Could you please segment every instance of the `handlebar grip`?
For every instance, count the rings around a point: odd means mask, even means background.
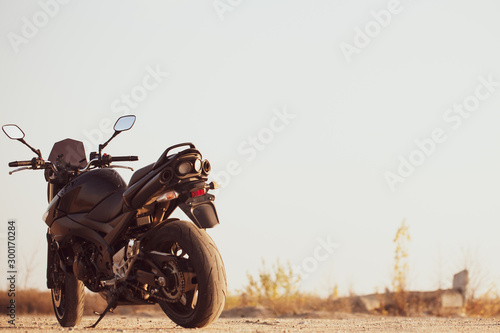
[[[32,161],[12,161],[14,162],[9,162],[9,167],[13,167],[26,166],[30,166],[32,165]]]
[[[126,161],[136,161],[138,160],[138,156],[120,156],[114,157],[115,156],[111,157],[111,161],[115,162]]]

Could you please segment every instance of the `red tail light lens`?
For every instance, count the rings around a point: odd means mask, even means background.
[[[192,191],[191,193],[191,197],[194,197],[192,198],[203,195],[205,194],[205,189],[198,189],[200,190]]]

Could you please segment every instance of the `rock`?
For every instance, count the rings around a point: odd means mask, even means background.
[[[374,310],[378,309],[381,307],[381,303],[379,298],[375,295],[367,295],[365,296],[359,296],[358,303],[364,311],[370,312]]]

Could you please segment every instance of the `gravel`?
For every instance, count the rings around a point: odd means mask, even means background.
[[[202,329],[196,329],[196,332],[330,332],[481,332],[500,332],[500,320],[489,318],[462,318],[420,317],[416,318],[373,316],[369,315],[335,314],[334,318],[322,319],[305,317],[289,318],[221,318],[209,326]],[[127,316],[108,314],[95,329],[85,329],[98,318],[94,316],[85,316],[79,326],[74,328],[61,328],[53,316],[17,316],[15,328],[9,325],[5,319],[0,324],[0,330],[16,332],[90,332],[94,331],[101,332],[177,332],[192,331],[178,326],[166,317]]]

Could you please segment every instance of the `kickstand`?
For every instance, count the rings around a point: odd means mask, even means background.
[[[117,303],[114,297],[113,297],[108,304],[106,308],[100,315],[98,319],[93,325],[86,327],[87,328],[95,328],[97,325],[103,318],[108,312],[112,312],[112,311],[115,307],[116,309]]]

